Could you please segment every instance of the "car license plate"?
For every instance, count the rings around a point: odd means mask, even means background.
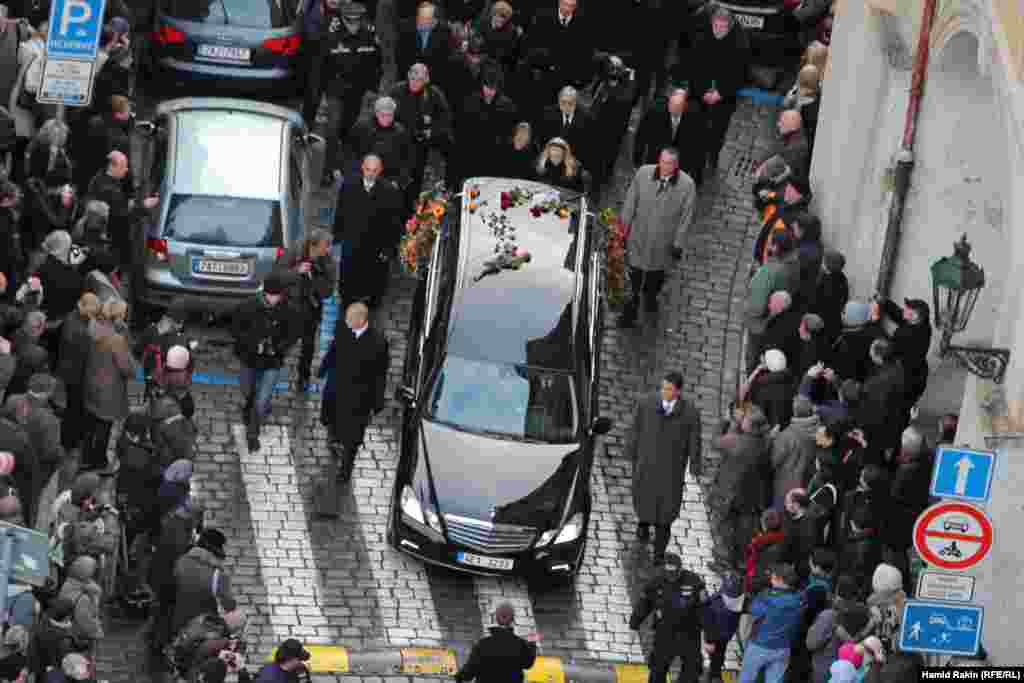
[[[197,56],[201,58],[240,62],[249,62],[251,57],[250,48],[246,48],[211,45],[199,45],[197,51]]]
[[[514,565],[514,559],[487,557],[464,552],[457,552],[457,559],[460,563],[481,568],[499,570],[511,570]]]
[[[242,261],[230,261],[203,259],[195,259],[193,262],[193,272],[200,274],[242,276],[247,276],[249,273],[249,263]]]
[[[764,17],[744,14],[737,14],[736,16],[739,23],[746,28],[751,29],[764,29],[765,21]]]

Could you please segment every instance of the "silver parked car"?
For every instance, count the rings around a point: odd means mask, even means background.
[[[295,0],[157,0],[149,59],[154,78],[163,85],[211,85],[219,88],[230,87],[247,94],[290,95],[298,92],[303,80],[299,68],[302,46],[301,21]]]
[[[217,98],[184,98],[165,102],[158,107],[155,121],[138,124],[147,134],[142,165],[146,186],[160,194],[160,204],[147,228],[137,271],[142,282],[135,300],[160,309],[182,297],[194,311],[223,312],[256,291],[285,247],[303,237],[308,157],[319,138],[308,133],[300,115],[288,109],[254,101]]]

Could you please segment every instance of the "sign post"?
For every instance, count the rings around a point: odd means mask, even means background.
[[[914,546],[921,558],[931,565],[946,570],[960,571],[975,566],[989,553],[993,544],[993,526],[987,515],[979,509],[969,504],[957,502],[941,502],[925,510],[916,521],[913,534]]]
[[[899,645],[903,652],[974,657],[979,650],[984,616],[983,607],[914,600],[905,602]]]
[[[990,497],[992,480],[995,468],[995,453],[957,448],[941,447],[936,455],[930,492],[932,496],[961,500],[982,504],[986,503]]]
[[[37,93],[37,100],[42,103],[79,107],[88,106],[91,101],[96,59],[102,30],[106,0],[53,0],[50,14],[43,77]]]
[[[0,581],[0,615],[6,615],[7,603],[7,584],[12,581],[40,587],[44,586],[50,574],[49,541],[47,535],[35,530],[0,522]]]

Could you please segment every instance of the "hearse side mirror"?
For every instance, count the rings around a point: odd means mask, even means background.
[[[595,419],[592,424],[590,430],[592,435],[601,436],[607,434],[612,428],[612,422],[609,418],[601,416]]]
[[[302,137],[302,141],[308,145],[325,145],[326,141],[324,137],[315,133],[310,132],[303,135]]]
[[[153,135],[157,130],[157,125],[151,121],[146,120],[142,121],[137,121],[135,124],[135,129],[142,133],[149,135]]]

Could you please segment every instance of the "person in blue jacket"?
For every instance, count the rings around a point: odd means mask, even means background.
[[[744,653],[740,683],[756,683],[760,673],[764,670],[764,683],[783,683],[788,666],[792,644],[800,629],[803,605],[803,594],[797,590],[800,578],[793,565],[778,565],[771,572],[769,589],[757,595],[752,602],[750,613],[754,620],[752,634]]]
[[[710,683],[721,683],[721,674],[728,645],[734,636],[738,628],[745,601],[742,579],[736,573],[730,573],[725,576],[720,590],[704,604],[702,616],[702,626],[705,640],[704,649],[710,660],[706,681]]]

